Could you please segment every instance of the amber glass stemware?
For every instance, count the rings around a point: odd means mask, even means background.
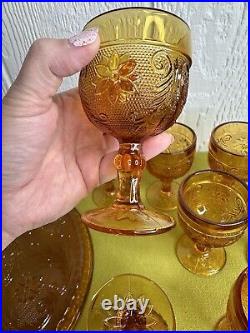
[[[150,173],[160,180],[155,182],[147,189],[147,198],[148,202],[154,209],[162,211],[167,211],[175,209],[177,206],[177,195],[179,184],[175,179],[182,177],[188,172],[192,165],[195,153],[196,143],[196,135],[192,129],[186,125],[180,123],[176,123],[165,132],[173,134],[175,141],[165,151],[149,161],[148,160],[147,167]]]
[[[171,304],[167,296],[159,286],[154,282],[142,276],[133,274],[123,274],[113,278],[104,285],[94,296],[91,303],[88,314],[88,330],[129,331],[146,331],[150,330],[157,331],[170,331],[176,329],[175,318]],[[109,302],[108,307],[104,307],[105,300]]]
[[[82,217],[85,223],[91,228],[110,233],[140,235],[166,232],[175,225],[173,218],[145,209],[140,198],[140,181],[145,164],[145,160],[142,154],[142,141],[148,137],[160,133],[170,127],[175,121],[181,112],[186,101],[188,86],[189,69],[191,65],[191,51],[190,30],[187,24],[180,18],[170,13],[159,10],[144,8],[127,8],[105,13],[95,18],[88,23],[85,28],[98,27],[101,41],[99,52],[90,64],[81,71],[79,82],[79,92],[84,109],[90,121],[102,131],[115,137],[119,140],[120,148],[114,160],[118,175],[118,182],[115,201],[110,207],[90,211]]]
[[[248,190],[246,184],[234,176],[221,171],[207,170],[203,170],[192,174],[183,181],[180,186],[178,196],[178,210],[179,222],[185,233],[180,239],[177,244],[177,257],[183,266],[195,274],[207,276],[215,274],[223,267],[226,261],[226,256],[224,247],[234,243],[243,235],[244,231],[247,227],[247,205]]]
[[[234,121],[221,124],[214,129],[211,134],[209,146],[208,160],[211,168],[227,172],[236,176],[242,180],[247,181],[248,179],[248,123],[246,122]]]
[[[100,186],[94,189],[92,193],[92,198],[97,207],[105,207],[110,206],[113,202],[115,198],[116,190],[116,184],[115,180],[112,180],[108,182],[103,184]]]
[[[225,316],[221,319],[217,325],[216,330],[221,331],[248,331],[248,268],[246,268],[239,276],[233,286],[230,293],[229,299],[227,305],[227,311]]]

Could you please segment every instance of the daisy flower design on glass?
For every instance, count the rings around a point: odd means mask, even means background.
[[[134,81],[138,78],[135,72],[136,64],[135,60],[129,58],[128,54],[118,55],[117,53],[113,53],[110,58],[103,57],[102,62],[95,67],[97,78],[95,83],[96,89],[96,94],[101,95],[105,94],[111,103],[114,104],[118,101],[122,102],[126,101],[126,96],[135,92],[136,88]]]

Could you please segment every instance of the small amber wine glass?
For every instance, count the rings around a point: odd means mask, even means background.
[[[107,133],[117,138],[120,144],[119,150],[114,160],[114,164],[118,174],[118,181],[116,195],[113,204],[107,207],[90,211],[82,216],[83,221],[90,227],[100,231],[117,234],[136,235],[156,234],[168,231],[175,226],[175,220],[170,216],[145,209],[140,198],[140,182],[145,164],[145,160],[142,154],[142,141],[149,137],[163,132],[173,124],[181,113],[187,97],[189,77],[189,69],[191,65],[191,32],[187,24],[180,18],[170,13],[156,9],[139,7],[114,10],[100,15],[90,21],[85,28],[99,27],[100,49],[96,56],[81,72],[79,79],[79,92],[84,110],[92,123],[103,132]]]
[[[148,171],[160,180],[155,182],[147,189],[147,198],[148,202],[154,209],[162,211],[162,212],[176,209],[177,205],[177,195],[179,184],[175,179],[182,177],[189,171],[192,165],[194,158],[196,146],[196,135],[192,129],[186,125],[180,123],[176,123],[165,132],[170,133],[174,136],[174,142],[162,153],[150,160],[147,164]]]
[[[209,145],[208,161],[211,168],[227,172],[236,176],[242,180],[247,181],[248,179],[248,122],[234,121],[221,124],[214,129],[211,134]]]
[[[221,331],[248,331],[248,268],[246,268],[239,276],[233,286],[231,290],[227,306],[227,310],[226,314],[219,322],[216,327],[216,330]]]
[[[179,223],[186,233],[178,241],[176,250],[178,259],[183,266],[190,271],[198,275],[209,276],[217,273],[224,265],[226,261],[226,255],[223,247],[233,244],[242,236],[247,226],[248,221],[247,218],[248,190],[246,184],[234,176],[221,171],[209,170],[202,170],[194,173],[188,176],[180,185],[178,196],[178,211]]]
[[[94,203],[95,203],[97,207],[107,207],[111,205],[114,201],[115,200],[116,188],[116,181],[114,180],[112,180],[108,182],[103,184],[100,186],[94,189],[92,193],[92,199]]]
[[[171,304],[167,296],[161,288],[154,282],[140,275],[128,274],[123,274],[113,278],[104,285],[95,295],[92,300],[88,314],[88,330],[129,331],[168,331],[175,330],[176,326],[175,322],[175,318]],[[104,300],[109,307],[105,307]]]

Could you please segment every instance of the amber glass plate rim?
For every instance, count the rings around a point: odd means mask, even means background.
[[[218,149],[219,149],[230,155],[237,156],[235,157],[242,158],[248,158],[248,154],[246,155],[240,154],[240,153],[238,154],[222,147],[223,146],[219,145],[217,141],[216,141],[214,136],[215,136],[217,130],[222,127],[226,125],[233,124],[244,124],[248,125],[248,122],[242,121],[231,121],[227,122],[220,124],[213,129],[211,133],[210,142],[210,143]]]
[[[248,218],[248,214],[246,213],[241,219],[234,221],[231,223],[219,223],[213,222],[208,219],[205,218],[198,215],[192,210],[188,207],[184,199],[183,191],[184,189],[185,183],[192,177],[201,174],[212,173],[225,175],[230,177],[241,183],[241,184],[248,192],[248,187],[245,182],[244,182],[237,177],[224,171],[218,170],[208,169],[204,169],[206,170],[200,170],[193,173],[187,176],[181,183],[178,191],[179,205],[182,209],[193,217],[196,218],[205,223],[211,225],[215,227],[219,227],[223,228],[225,227],[229,228],[237,226],[243,225],[247,222]]]
[[[76,297],[71,303],[69,307],[74,311],[75,307],[77,308],[78,306],[78,310],[68,325],[58,323],[56,330],[72,330],[77,323],[78,320],[81,314],[84,307],[86,298],[87,298],[91,283],[93,275],[94,260],[93,251],[93,245],[91,239],[90,233],[88,228],[83,222],[79,220],[80,224],[80,228],[82,229],[83,240],[84,254],[84,258],[85,256],[84,262],[89,262],[89,266],[87,267],[83,267],[83,272],[88,270],[88,279],[86,279],[86,280],[82,278],[80,283],[79,290],[82,290],[81,295],[80,293],[81,299],[81,305],[79,306],[77,305],[78,301]],[[80,220],[82,218],[81,217],[79,213],[76,209],[72,209],[79,215]],[[87,241],[85,240],[84,240],[84,233],[87,237],[86,236]],[[68,315],[70,315],[70,311],[69,311],[64,318]]]
[[[243,307],[241,294],[242,288],[242,286],[248,271],[248,267],[243,270],[238,279],[235,283],[235,288],[233,288],[233,299],[235,306],[235,310],[238,318],[239,318],[243,325],[246,329],[247,331],[248,325],[248,320],[245,315]]]
[[[77,266],[77,270],[79,270],[80,276],[77,280],[78,288],[73,284],[74,289],[72,298],[68,300],[63,309],[61,316],[54,321],[51,330],[73,330],[82,312],[90,287],[93,275],[94,260],[92,239],[89,231],[86,225],[81,220],[81,216],[75,207],[69,212],[51,223],[42,227],[32,230],[30,230],[36,234],[37,230],[42,229],[45,231],[42,231],[43,237],[47,234],[48,230],[55,230],[57,234],[60,229],[60,224],[64,224],[65,219],[69,225],[71,223],[70,230],[77,233],[77,243],[79,240],[79,245],[81,248],[81,262],[80,266]],[[34,325],[34,330],[48,330],[47,325],[42,328],[37,324]],[[17,249],[23,251],[21,247],[27,243],[27,238],[23,244],[19,241]],[[6,323],[2,323],[3,330],[9,330],[5,324]],[[18,330],[15,324],[10,330]],[[70,274],[75,273],[74,269],[70,270]],[[69,246],[67,243],[62,245],[67,248]],[[29,329],[23,326],[21,330]],[[11,248],[11,243],[7,248]],[[26,256],[28,251],[24,251]],[[39,274],[39,269],[35,271]],[[19,239],[24,236],[20,235]],[[9,308],[8,302],[6,307]],[[51,242],[49,246],[53,246]],[[38,288],[36,292],[40,292]],[[25,235],[31,232],[26,232]],[[42,247],[42,242],[39,243]],[[54,231],[50,234],[53,235]],[[34,274],[33,270],[31,274]],[[25,270],[23,270],[24,274]]]

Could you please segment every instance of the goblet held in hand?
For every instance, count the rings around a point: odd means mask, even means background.
[[[174,220],[168,216],[164,216],[148,210],[144,209],[140,199],[139,185],[142,173],[145,166],[145,160],[142,155],[141,141],[148,137],[162,132],[172,125],[181,112],[186,101],[188,86],[189,69],[191,64],[190,30],[186,23],[176,16],[165,11],[143,8],[132,8],[112,11],[101,15],[95,18],[87,24],[86,28],[99,27],[101,44],[99,52],[89,65],[81,72],[79,80],[79,92],[84,109],[90,121],[103,132],[110,134],[117,138],[120,143],[120,149],[114,161],[115,166],[118,172],[118,187],[115,202],[111,207],[87,213],[82,219],[92,228],[106,232],[126,234],[148,234],[165,232],[174,226]]]

